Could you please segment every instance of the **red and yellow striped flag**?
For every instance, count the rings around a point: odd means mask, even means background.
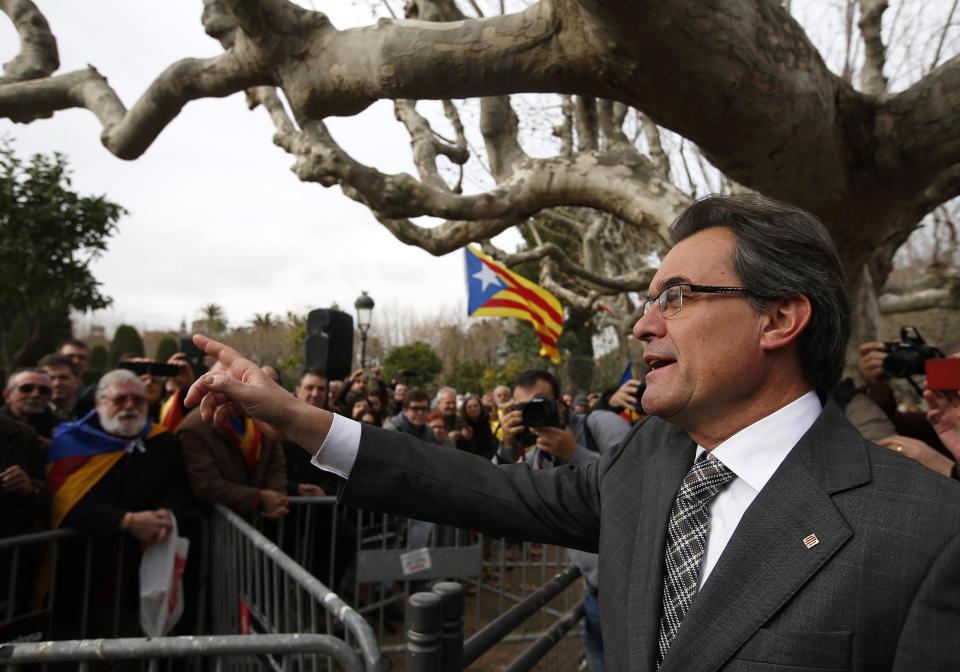
[[[540,355],[548,358],[554,363],[561,362],[557,343],[563,329],[563,309],[558,299],[549,291],[512,271],[473,247],[466,247],[465,251],[468,294],[468,315],[472,317],[511,317],[531,321],[541,343]]]

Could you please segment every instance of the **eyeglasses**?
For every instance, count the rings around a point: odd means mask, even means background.
[[[687,283],[671,285],[663,289],[654,297],[645,300],[642,305],[642,315],[646,316],[652,309],[654,305],[658,305],[662,316],[666,318],[674,316],[682,310],[684,292],[740,295],[749,295],[750,291],[743,287],[718,286],[691,284]]]
[[[147,399],[143,396],[135,394],[120,394],[116,395],[104,397],[107,401],[116,406],[121,407],[125,405],[130,400],[134,406],[140,406],[146,403]]]
[[[52,394],[52,388],[48,386],[29,383],[18,385],[17,389],[19,393],[26,395],[31,394],[36,390],[40,395],[45,396]]]
[[[407,408],[412,412],[417,413],[426,413],[430,410],[428,406],[412,406],[412,405]]]

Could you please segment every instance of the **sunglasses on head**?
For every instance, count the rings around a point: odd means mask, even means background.
[[[31,383],[26,383],[18,386],[17,389],[21,394],[31,394],[36,390],[42,395],[52,395],[52,388],[45,385],[39,385]]]

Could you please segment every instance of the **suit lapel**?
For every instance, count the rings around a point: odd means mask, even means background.
[[[662,593],[666,529],[671,507],[682,480],[693,464],[696,445],[688,436],[664,423],[666,434],[663,438],[655,436],[644,441],[658,446],[639,466],[638,498],[635,502],[638,522],[635,538],[629,584],[628,608],[629,670],[655,670]]]
[[[678,632],[660,671],[711,672],[718,669],[804,585],[853,534],[831,500],[830,494],[869,482],[869,466],[862,439],[835,408],[829,405],[775,473],[748,509]],[[812,533],[819,542],[808,549],[803,540]]]

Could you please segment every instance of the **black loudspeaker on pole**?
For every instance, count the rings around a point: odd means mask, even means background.
[[[207,372],[207,368],[204,364],[205,354],[199,347],[195,345],[190,337],[181,337],[179,343],[179,351],[187,354],[187,360],[191,367],[194,376],[199,377],[203,375]]]
[[[330,380],[344,379],[350,376],[353,359],[353,318],[349,313],[331,309],[316,309],[309,312],[307,318],[307,333],[305,341],[305,368],[319,370],[325,372]]]

